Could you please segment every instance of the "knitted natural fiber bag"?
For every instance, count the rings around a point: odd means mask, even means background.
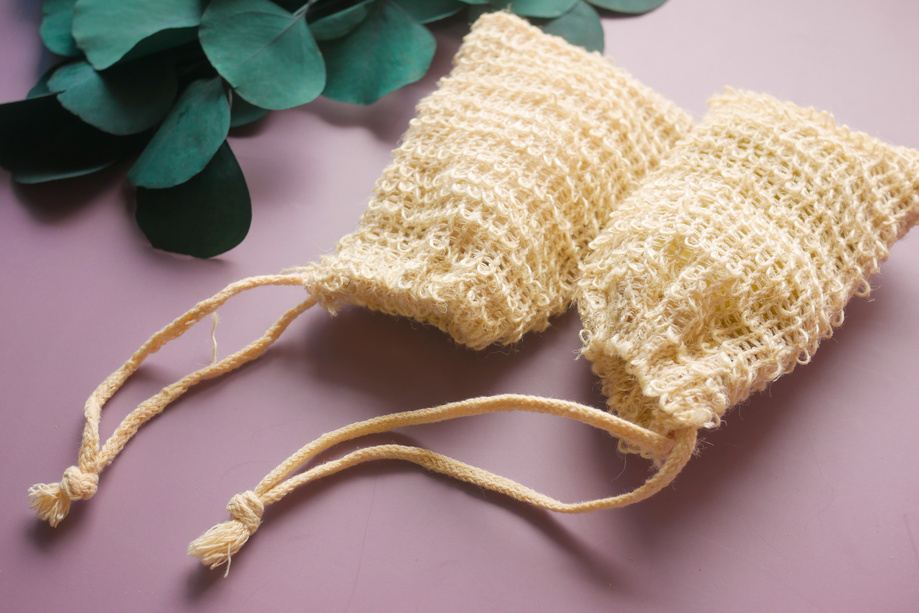
[[[204,301],[150,338],[129,360],[98,387],[85,404],[86,419],[78,465],[67,469],[60,483],[35,485],[29,495],[39,516],[56,526],[66,515],[72,500],[89,499],[96,491],[99,473],[108,466],[138,429],[196,383],[228,372],[261,355],[298,315],[318,302],[331,310],[345,302],[434,325],[472,349],[517,341],[527,331],[545,329],[551,317],[564,311],[572,302],[579,262],[611,212],[691,126],[691,117],[597,54],[587,53],[504,12],[481,16],[461,46],[452,73],[440,82],[438,90],[423,100],[392,162],[379,180],[356,232],[341,239],[336,254],[285,274],[245,279]],[[136,408],[101,447],[99,429],[102,406],[149,356],[238,293],[262,285],[303,285],[311,296],[286,314],[261,338],[241,350],[172,384]]]
[[[329,309],[346,302],[432,324],[473,349],[515,342],[530,330],[542,330],[570,305],[581,258],[611,212],[693,123],[687,114],[603,58],[548,35],[511,14],[499,12],[479,18],[456,56],[456,67],[433,94],[422,101],[394,161],[377,184],[374,195],[355,232],[341,239],[336,253],[303,270],[309,290]]]
[[[578,307],[583,323],[584,352],[602,381],[610,410],[626,420],[666,436],[688,429],[715,427],[727,410],[799,364],[808,362],[820,343],[843,321],[843,308],[852,296],[869,294],[868,280],[888,254],[888,248],[919,220],[919,151],[889,145],[835,123],[832,117],[760,94],[730,91],[713,99],[707,116],[630,199],[612,213],[609,224],[592,244],[578,286]]]
[[[869,292],[868,279],[888,253],[888,248],[919,220],[919,152],[892,146],[835,124],[832,117],[757,94],[730,92],[716,99],[703,122],[675,146],[665,161],[611,217],[609,224],[591,244],[578,285],[578,307],[583,320],[584,352],[601,378],[611,413],[528,397],[481,398],[436,408],[376,418],[329,433],[300,449],[251,490],[234,496],[228,507],[232,519],[214,527],[190,545],[189,552],[213,567],[227,562],[259,526],[265,505],[279,500],[296,487],[368,460],[401,459],[553,511],[576,512],[623,506],[649,497],[668,484],[692,456],[698,428],[715,426],[726,410],[812,355],[820,341],[842,322],[843,307],[853,295]],[[524,409],[528,402],[540,411],[572,417],[616,434],[623,448],[655,459],[661,468],[636,490],[612,498],[564,504],[509,480],[424,449],[396,444],[367,447],[298,473],[299,468],[330,446],[370,433],[497,410]],[[615,421],[601,424],[599,414]]]

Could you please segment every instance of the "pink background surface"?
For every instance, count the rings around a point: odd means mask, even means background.
[[[729,414],[721,430],[705,434],[703,449],[669,490],[633,508],[578,516],[556,516],[396,463],[365,466],[300,491],[267,511],[263,526],[233,562],[229,579],[184,555],[188,541],[225,517],[229,497],[252,487],[283,458],[316,435],[359,419],[486,394],[511,392],[554,396],[603,406],[587,361],[577,359],[579,321],[574,311],[515,347],[473,352],[458,348],[440,332],[357,309],[345,309],[336,319],[317,309],[301,318],[264,358],[220,382],[202,385],[141,431],[102,478],[96,498],[79,504],[57,530],[36,521],[25,494],[31,483],[53,481],[76,459],[85,397],[155,329],[233,280],[312,261],[353,228],[416,103],[448,70],[462,27],[439,27],[439,54],[429,78],[364,109],[323,101],[277,114],[231,138],[255,201],[252,229],[242,246],[213,261],[198,261],[151,250],[136,226],[123,166],[59,185],[19,187],[0,171],[0,395],[0,609],[7,611],[386,611],[914,611],[919,610],[919,445],[919,316],[919,231],[896,244],[869,297],[851,302],[844,327],[821,347],[814,360]],[[737,2],[733,0],[675,0],[636,20],[606,18],[607,53],[645,82],[701,118],[707,98],[729,83],[832,111],[841,122],[902,145],[919,147],[916,116],[919,4],[911,0]],[[554,417],[500,415],[402,431],[373,441],[412,441],[514,478],[566,501],[606,495],[634,486],[648,473],[643,460],[619,457],[607,435]],[[39,1],[3,0],[0,4],[0,102],[21,99],[48,62],[38,43]],[[105,410],[103,436],[139,401],[210,358],[210,325],[203,325],[150,361]],[[291,289],[263,289],[228,305],[217,330],[222,355],[246,343],[303,295]]]

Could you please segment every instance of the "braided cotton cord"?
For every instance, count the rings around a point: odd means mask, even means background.
[[[673,480],[691,456],[695,446],[696,428],[688,428],[667,438],[603,411],[573,402],[522,395],[501,395],[476,398],[432,408],[393,414],[355,423],[324,435],[299,450],[264,478],[255,489],[234,496],[227,508],[233,519],[213,527],[189,545],[189,554],[201,558],[203,563],[213,568],[229,562],[231,558],[259,527],[265,506],[278,501],[298,487],[365,462],[388,459],[397,459],[412,462],[429,470],[503,494],[520,501],[549,510],[567,513],[578,513],[625,506],[645,499],[664,488]],[[458,418],[507,411],[525,411],[566,417],[606,431],[657,458],[667,458],[656,473],[641,486],[630,492],[616,496],[577,503],[561,502],[511,480],[426,449],[400,445],[381,445],[364,448],[296,475],[290,475],[320,453],[342,442],[407,426],[433,423]]]
[[[77,465],[66,469],[60,483],[36,484],[29,489],[30,504],[40,518],[56,526],[67,516],[72,500],[87,500],[95,494],[98,484],[99,473],[110,464],[141,426],[160,413],[171,403],[199,382],[225,374],[260,356],[284,331],[295,318],[316,303],[312,297],[286,312],[262,337],[220,361],[198,370],[168,386],[133,410],[122,422],[100,450],[99,426],[103,406],[151,354],[155,353],[167,343],[181,336],[196,323],[214,312],[232,297],[246,290],[269,285],[302,285],[302,276],[293,274],[251,277],[234,283],[212,297],[203,301],[152,336],[133,354],[129,360],[100,384],[87,400],[84,410],[85,424]]]

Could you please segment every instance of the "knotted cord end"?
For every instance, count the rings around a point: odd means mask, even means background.
[[[224,564],[228,565],[227,574],[232,556],[236,554],[258,528],[264,511],[264,505],[260,498],[252,490],[233,496],[227,508],[232,519],[215,526],[190,543],[187,554],[201,559],[202,563],[212,569]]]
[[[65,470],[62,479],[59,483],[33,485],[29,490],[30,506],[41,520],[47,521],[52,527],[56,527],[69,513],[71,501],[76,500],[88,500],[96,493],[98,485],[99,475],[92,472],[86,473],[76,466],[71,466]]]

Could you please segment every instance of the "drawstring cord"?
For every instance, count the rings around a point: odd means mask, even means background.
[[[210,298],[203,301],[152,336],[132,355],[130,359],[101,383],[89,397],[84,407],[85,423],[77,465],[66,468],[60,483],[36,484],[29,489],[30,505],[41,519],[49,522],[50,526],[56,526],[68,515],[71,501],[90,499],[97,490],[100,472],[111,463],[127,443],[146,422],[164,411],[166,407],[199,382],[228,373],[257,358],[282,334],[294,319],[317,302],[311,297],[288,311],[270,327],[264,335],[237,352],[192,373],[166,387],[134,409],[122,422],[100,449],[99,425],[103,406],[139,367],[145,359],[171,341],[181,336],[196,323],[214,312],[232,297],[242,292],[258,287],[272,285],[304,285],[303,277],[298,273],[251,277],[231,284]]]
[[[578,513],[626,506],[648,498],[670,484],[688,461],[695,449],[697,430],[691,427],[676,432],[670,437],[665,437],[604,411],[569,401],[518,395],[501,395],[476,398],[432,408],[387,415],[352,424],[323,435],[300,449],[265,477],[254,489],[234,496],[227,507],[232,520],[214,526],[189,545],[188,553],[212,569],[226,563],[228,572],[231,559],[259,527],[265,507],[280,500],[298,487],[366,462],[390,459],[408,461],[435,472],[500,493],[540,508],[563,513]],[[577,503],[563,503],[509,479],[423,448],[391,444],[366,447],[298,474],[292,474],[315,456],[340,443],[371,434],[377,434],[408,426],[434,423],[458,418],[507,411],[521,411],[549,414],[572,419],[603,430],[659,459],[666,458],[655,473],[642,485],[631,491],[620,495]]]

